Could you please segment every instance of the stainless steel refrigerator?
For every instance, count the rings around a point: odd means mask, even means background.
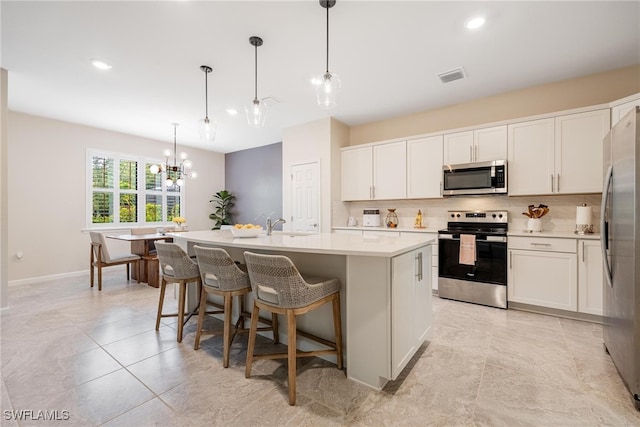
[[[605,176],[601,212],[601,238],[604,267],[604,323],[603,332],[604,344],[635,403],[636,408],[640,411],[640,232],[640,196],[640,176],[638,172],[640,163],[640,135],[638,126],[640,122],[640,108],[635,107],[618,122],[604,139]]]

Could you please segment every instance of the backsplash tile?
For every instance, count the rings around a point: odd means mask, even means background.
[[[599,233],[601,194],[578,195],[528,196],[460,196],[437,199],[400,200],[355,202],[334,202],[333,211],[333,226],[346,226],[348,217],[354,216],[360,225],[362,221],[362,210],[368,208],[379,209],[383,221],[388,208],[395,208],[399,219],[399,227],[412,227],[419,208],[423,214],[423,225],[429,229],[440,229],[446,227],[446,212],[452,210],[507,210],[509,214],[509,230],[525,230],[528,218],[521,213],[528,211],[526,206],[544,204],[550,208],[549,213],[543,217],[543,231],[573,232],[575,228],[576,208],[584,203],[592,207],[594,232]]]

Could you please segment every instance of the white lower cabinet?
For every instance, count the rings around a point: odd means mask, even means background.
[[[578,311],[584,313],[599,315],[603,315],[603,275],[601,245],[599,241],[595,240],[578,240]]]
[[[391,379],[396,379],[420,346],[425,340],[432,323],[431,310],[431,288],[430,283],[431,257],[430,248],[426,247],[392,258],[391,270],[391,328],[392,332],[391,353]]]
[[[576,239],[571,239],[524,237],[510,237],[508,242],[509,246],[508,275],[508,301],[570,311],[578,311]]]

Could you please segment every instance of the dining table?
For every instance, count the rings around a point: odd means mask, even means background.
[[[131,243],[131,253],[141,256],[141,265],[139,269],[133,269],[132,274],[132,279],[138,280],[156,288],[159,288],[159,264],[157,255],[155,252],[153,243],[157,241],[163,241],[172,242],[173,238],[163,233],[152,233],[148,234],[130,234],[108,235],[106,237],[117,240],[128,241]]]

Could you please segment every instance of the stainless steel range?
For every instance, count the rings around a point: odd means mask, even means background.
[[[449,211],[447,215],[448,220],[447,229],[439,230],[439,270],[438,291],[440,297],[507,309],[507,243],[508,215],[507,211]]]

